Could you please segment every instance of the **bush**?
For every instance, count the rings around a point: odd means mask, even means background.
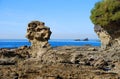
[[[118,26],[118,23],[120,26],[120,0],[103,0],[95,4],[95,7],[91,10],[91,14],[90,18],[95,25],[99,25],[103,27],[107,27],[111,25],[112,23],[113,26],[116,25]]]

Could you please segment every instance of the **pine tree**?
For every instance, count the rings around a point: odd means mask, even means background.
[[[107,28],[112,26],[113,28],[113,26],[117,27],[120,26],[120,0],[103,0],[101,1],[96,3],[94,8],[91,10],[91,14],[90,19],[92,20],[93,24],[98,25],[99,25],[104,28]]]

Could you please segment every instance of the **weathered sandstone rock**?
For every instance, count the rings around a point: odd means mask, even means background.
[[[103,49],[112,49],[110,48],[115,49],[119,49],[120,47],[119,48],[120,44],[120,28],[114,27],[115,26],[107,28],[103,28],[100,26],[95,26],[94,29],[100,39],[102,44],[101,47]]]
[[[49,38],[50,40],[50,36],[52,32],[51,32],[49,27],[45,26],[45,24],[46,23],[37,21],[33,21],[28,24],[27,33],[26,37],[28,38],[32,45],[31,47],[31,51],[30,51],[33,57],[41,57],[43,53],[45,53],[50,47],[49,43],[48,42]]]
[[[0,49],[0,79],[120,79],[120,50],[99,50],[99,47],[85,46],[69,46],[55,47],[50,50],[49,51],[50,46],[48,42],[48,40],[50,37],[51,32],[49,28],[45,26],[43,22],[35,21],[32,22],[28,24],[27,37],[32,44],[29,48],[28,46],[23,46],[19,48],[15,49]],[[103,41],[103,45],[104,45],[111,48],[109,45],[109,43],[114,47],[119,48],[117,45],[117,41],[116,44],[113,44],[114,40],[112,42],[111,38],[113,38],[114,35],[108,34],[111,33],[103,29],[103,32],[100,31],[96,29],[96,32],[100,34],[97,35],[101,34],[100,39],[104,40]],[[106,38],[110,37],[108,40],[102,37],[104,33]],[[107,42],[104,42],[105,39]],[[107,32],[108,36],[106,35]],[[111,40],[109,41],[108,41],[109,39]],[[118,39],[116,36],[115,37]],[[32,53],[32,57],[31,55]]]

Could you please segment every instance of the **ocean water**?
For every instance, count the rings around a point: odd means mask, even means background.
[[[72,39],[52,39],[50,40],[49,41],[49,42],[52,47],[61,46],[83,46],[87,45],[96,46],[100,46],[101,45],[100,41],[96,40],[82,41],[76,41]],[[0,39],[0,48],[16,48],[27,45],[28,46],[32,45],[31,44],[27,39]]]

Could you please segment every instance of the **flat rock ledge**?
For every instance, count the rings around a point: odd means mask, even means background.
[[[24,47],[16,49],[11,50],[9,49],[1,49],[0,52],[0,79],[119,79],[120,77],[120,51],[101,51],[99,47],[83,46],[85,47],[68,46],[64,46],[62,47],[58,47],[52,48],[45,53],[42,57],[43,58],[35,58],[30,55],[28,50],[30,50],[30,48],[28,47]],[[94,47],[94,51],[93,49]]]

